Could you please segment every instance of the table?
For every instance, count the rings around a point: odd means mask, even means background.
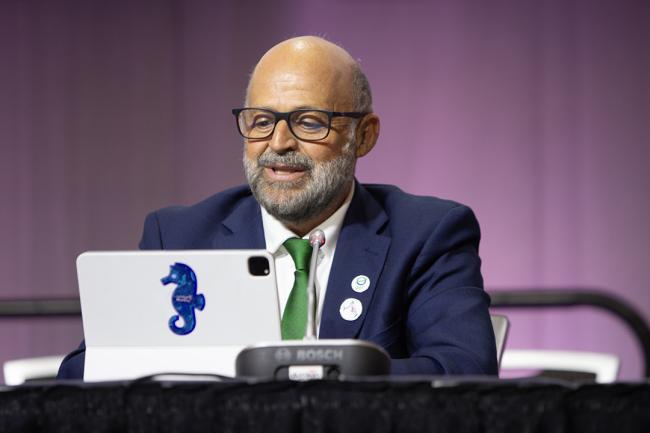
[[[385,380],[354,382],[325,381],[248,383],[244,382],[178,382],[141,380],[132,382],[85,384],[79,382],[30,384],[12,388],[5,387],[0,392],[0,432],[249,432],[428,432],[608,432],[650,432],[650,383],[573,386],[561,383],[520,381],[441,378],[418,378],[414,380]]]

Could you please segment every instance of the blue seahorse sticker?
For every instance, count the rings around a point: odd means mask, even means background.
[[[172,305],[178,314],[172,316],[169,320],[168,324],[171,331],[178,335],[185,335],[190,333],[194,330],[196,323],[195,309],[203,310],[205,306],[205,297],[201,294],[197,294],[197,279],[195,273],[188,265],[177,262],[170,266],[170,270],[169,275],[161,279],[163,285],[173,284],[177,285],[172,295]],[[177,322],[181,317],[183,320],[183,327],[177,326]]]

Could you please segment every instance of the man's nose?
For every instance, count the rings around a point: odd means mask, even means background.
[[[295,150],[298,146],[298,142],[296,138],[290,130],[287,122],[283,120],[279,120],[269,141],[269,147],[277,153],[285,152],[288,150]]]

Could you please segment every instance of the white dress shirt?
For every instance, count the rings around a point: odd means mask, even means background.
[[[278,220],[269,214],[262,206],[261,210],[266,249],[274,256],[278,292],[281,314],[283,314],[285,306],[293,286],[294,280],[295,264],[283,245],[284,241],[297,235],[287,228]],[[338,239],[344,218],[350,205],[354,192],[354,183],[343,204],[330,217],[315,228],[324,231],[326,242],[319,252],[315,283],[317,303],[316,314],[316,328],[319,330],[326,289]],[[302,238],[309,239],[309,233]]]

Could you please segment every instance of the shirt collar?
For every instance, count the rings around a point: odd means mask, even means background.
[[[285,240],[292,237],[296,237],[296,235],[273,216],[268,213],[262,206],[261,211],[266,247],[268,251],[275,255],[286,252],[283,246]],[[332,253],[337,242],[343,222],[344,218],[351,203],[354,193],[354,182],[351,189],[342,205],[327,219],[313,230],[319,229],[324,232],[326,241],[321,249],[326,255]],[[309,233],[302,238],[308,239]]]

